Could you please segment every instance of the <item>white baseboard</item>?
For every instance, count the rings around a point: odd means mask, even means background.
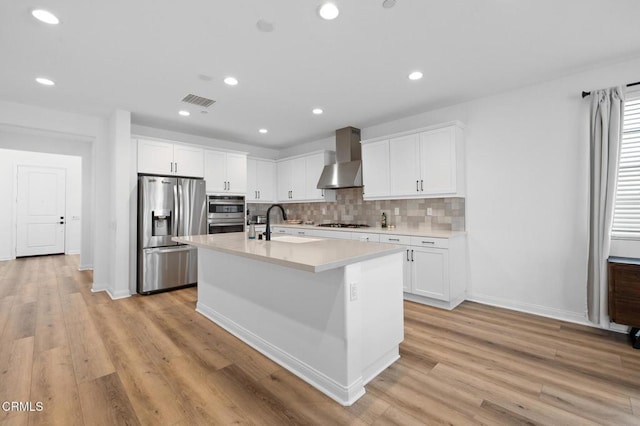
[[[116,300],[126,298],[131,296],[131,293],[127,290],[122,290],[115,293],[112,293],[110,289],[105,287],[103,287],[94,283],[94,284],[91,290],[93,293],[102,292],[106,292],[108,295],[112,300]]]
[[[467,294],[466,300],[477,302],[483,304],[536,315],[578,324],[596,328],[614,331],[623,333],[627,332],[628,328],[612,323],[608,328],[599,324],[592,323],[587,320],[586,313],[580,313],[562,310],[539,305],[519,302],[490,296],[475,294]]]
[[[196,311],[220,326],[250,346],[319,390],[343,406],[350,406],[365,393],[362,376],[348,386],[344,386],[286,352],[275,346],[216,311],[198,301]]]
[[[65,255],[78,255],[80,254],[80,250],[70,250],[65,252]]]
[[[0,261],[4,261],[15,260],[15,257],[8,257],[4,258],[0,258]]]
[[[88,264],[90,265],[80,265],[78,268],[79,271],[92,270],[94,269],[92,264]]]

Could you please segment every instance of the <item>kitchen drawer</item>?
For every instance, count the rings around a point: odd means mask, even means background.
[[[375,233],[352,232],[351,235],[351,239],[353,240],[357,240],[367,242],[379,242],[380,240],[380,235]]]
[[[272,234],[283,234],[290,235],[294,234],[294,229],[283,227],[276,227],[272,226],[271,229]]]
[[[410,245],[420,247],[443,248],[449,248],[449,240],[446,238],[442,238],[420,237],[412,236],[411,239]]]
[[[386,243],[404,245],[410,245],[411,241],[411,237],[410,236],[402,235],[386,235],[382,234],[384,235],[380,235],[380,242],[382,243]]]
[[[348,231],[329,230],[321,229],[317,229],[313,231],[315,236],[326,238],[346,239],[350,239],[352,233]]]

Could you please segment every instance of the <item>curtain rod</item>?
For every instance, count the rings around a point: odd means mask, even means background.
[[[633,82],[635,83],[630,83],[626,85],[626,87],[630,87],[638,85],[640,85],[640,82]],[[592,93],[590,92],[582,91],[582,98],[584,98],[590,95]]]

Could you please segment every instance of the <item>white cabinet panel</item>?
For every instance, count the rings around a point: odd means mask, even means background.
[[[292,162],[291,168],[292,172],[292,176],[290,181],[291,195],[292,200],[306,200],[306,158],[297,158],[290,161]]]
[[[353,232],[351,234],[351,239],[354,240],[366,242],[380,242],[380,235],[375,233]]]
[[[364,183],[363,194],[369,197],[385,196],[390,194],[389,145],[389,140],[385,140],[363,145],[362,144],[363,185]]]
[[[247,190],[247,160],[245,154],[231,153],[220,151],[204,150],[204,173],[206,184],[206,189],[208,193],[222,193],[245,194]]]
[[[286,160],[277,162],[277,196],[278,200],[284,201],[288,201],[292,199],[291,195],[292,187],[292,182],[293,176],[292,174],[293,160]]]
[[[319,199],[323,198],[323,190],[317,188],[318,181],[325,165],[325,158],[323,153],[317,153],[309,156],[305,158],[305,199]]]
[[[174,152],[172,143],[168,143],[157,141],[138,139],[138,172],[141,173],[167,175],[173,174],[173,160]]]
[[[449,301],[449,263],[448,258],[449,252],[445,249],[432,249],[412,247],[413,279],[412,293],[417,295],[445,301]]]
[[[256,159],[247,159],[247,201],[256,202],[266,202],[270,203],[275,201],[275,187],[276,177],[275,162],[270,160]]]
[[[203,157],[204,149],[190,146],[175,144],[174,147],[174,173],[179,176],[203,177],[204,173],[204,166]]]
[[[257,161],[256,166],[256,188],[259,201],[267,202],[271,202],[275,200],[275,163],[271,161]]]
[[[420,167],[419,146],[420,139],[419,134],[414,134],[391,139],[390,142],[389,168],[390,172],[390,188],[391,194],[398,195],[414,195],[419,194]]]
[[[204,178],[206,182],[206,192],[226,192],[225,152],[206,150],[204,153]]]
[[[233,193],[246,193],[247,189],[247,173],[246,154],[226,153],[226,160],[227,184],[227,191]]]
[[[258,160],[250,158],[247,159],[247,191],[246,202],[254,202],[258,200],[257,175],[257,164]]]
[[[424,132],[420,134],[420,156],[421,170],[420,174],[421,182],[421,191],[432,194],[445,193],[456,193],[456,154],[455,131],[454,127],[449,127],[428,132]]]
[[[195,177],[203,177],[203,149],[198,147],[151,140],[138,139],[138,173]]]

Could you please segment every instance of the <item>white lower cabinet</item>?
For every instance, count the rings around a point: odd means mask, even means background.
[[[411,247],[411,268],[412,280],[411,293],[417,295],[445,301],[449,302],[449,256],[448,249],[434,249],[415,247]]]
[[[441,308],[452,309],[464,300],[466,291],[466,259],[465,236],[460,236],[453,238],[437,238],[396,235],[380,235],[380,242],[391,243],[404,246],[404,279],[403,286],[405,299]]]

